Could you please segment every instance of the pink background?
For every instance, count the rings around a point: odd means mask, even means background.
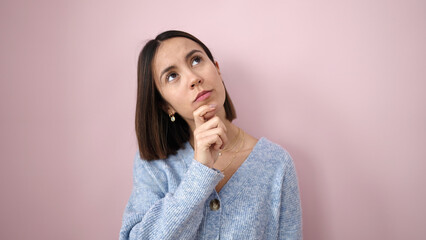
[[[133,157],[137,148],[134,125],[137,56],[145,41],[167,29],[181,29],[194,34],[207,44],[220,64],[224,80],[236,106],[238,114],[237,124],[256,137],[264,136],[284,146],[293,156],[299,177],[302,200],[305,239],[324,240],[387,239],[426,239],[426,162],[426,1],[399,0],[249,1],[138,1],[99,1],[91,0],[69,1],[27,1],[3,0],[0,4],[0,44],[1,170],[0,239],[117,239],[123,211],[131,190]]]

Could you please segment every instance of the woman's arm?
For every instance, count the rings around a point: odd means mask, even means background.
[[[134,184],[131,196],[124,213],[122,228],[120,232],[120,240],[135,239],[192,239],[195,235],[203,216],[203,209],[205,201],[213,191],[215,187],[224,176],[219,171],[212,168],[215,161],[217,160],[219,149],[223,147],[227,142],[226,127],[219,117],[215,116],[216,105],[204,105],[196,109],[193,113],[195,125],[194,136],[194,158],[181,182],[174,193],[169,193],[165,187],[167,179],[155,176],[148,163],[136,156],[134,168]]]
[[[301,206],[298,183],[295,167],[291,157],[287,154],[288,159],[288,163],[283,181],[282,189],[281,202],[281,208],[279,222],[279,239],[292,240],[298,240],[302,239],[302,213]]]
[[[136,156],[134,167],[134,183],[133,190],[123,216],[123,222],[120,234],[120,240],[153,239],[193,239],[202,220],[204,203],[217,184],[224,177],[221,173],[202,164],[194,160],[174,193],[164,193],[161,184],[149,169],[148,164]]]

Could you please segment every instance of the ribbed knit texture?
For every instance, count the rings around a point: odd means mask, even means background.
[[[120,240],[144,240],[148,239],[165,240],[218,239],[225,240],[232,239],[243,240],[302,239],[302,216],[297,177],[293,161],[288,153],[284,149],[265,138],[260,138],[248,157],[218,194],[214,188],[224,176],[219,170],[209,168],[193,159],[194,153],[189,143],[175,155],[171,156],[164,160],[147,161],[140,159],[138,152],[135,156],[133,178],[133,189],[124,213],[120,236]],[[209,203],[215,199],[219,200],[220,206],[218,210],[212,210]]]

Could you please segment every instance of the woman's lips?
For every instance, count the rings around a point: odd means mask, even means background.
[[[211,91],[204,91],[200,93],[199,93],[196,99],[195,98],[195,102],[197,102],[202,101],[206,99],[211,95]]]

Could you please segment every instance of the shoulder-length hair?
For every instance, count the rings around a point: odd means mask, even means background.
[[[209,49],[200,40],[188,33],[181,31],[171,30],[159,34],[155,39],[148,41],[141,51],[138,61],[138,77],[137,98],[135,120],[135,128],[138,142],[140,158],[147,160],[166,159],[170,154],[174,155],[190,138],[190,128],[184,119],[175,112],[175,122],[171,122],[170,118],[163,108],[166,103],[156,87],[153,72],[153,62],[156,52],[162,41],[172,38],[179,37],[183,37],[192,40],[201,46],[211,61],[214,63],[214,59]],[[225,97],[224,107],[226,114],[226,118],[230,121],[236,118],[236,113],[232,102],[225,88]]]

